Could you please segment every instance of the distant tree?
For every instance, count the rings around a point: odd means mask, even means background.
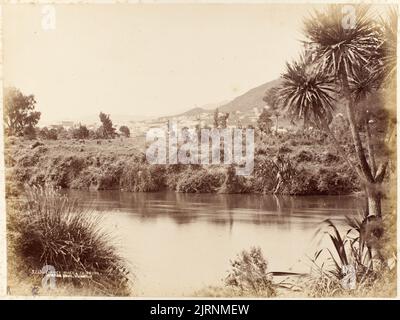
[[[96,139],[106,139],[106,134],[103,126],[98,127],[95,131],[95,135]]]
[[[24,95],[19,89],[12,87],[5,89],[4,108],[4,120],[6,132],[9,135],[24,135],[32,137],[35,130],[34,129],[40,118],[41,113],[35,110],[36,101],[33,95]]]
[[[281,114],[281,104],[279,103],[278,94],[278,87],[273,87],[266,91],[265,95],[263,99],[268,105],[271,109],[272,113],[276,120],[275,125],[275,132],[279,131],[278,130],[278,121]]]
[[[48,133],[49,131],[47,127],[42,127],[44,128],[40,129],[39,133],[39,137],[43,139],[47,139]]]
[[[58,134],[56,129],[54,128],[53,128],[49,130],[48,135],[48,139],[51,140],[57,140],[58,138]]]
[[[92,139],[97,139],[99,138],[96,130],[90,129],[89,132],[89,138]]]
[[[24,127],[22,135],[26,138],[29,139],[36,139],[38,134],[37,128],[31,125],[29,125]]]
[[[99,117],[102,124],[102,125],[99,129],[99,133],[101,136],[101,137],[106,139],[113,138],[116,136],[115,128],[113,126],[112,120],[111,120],[109,115],[103,114],[105,113],[100,112]]]
[[[219,124],[219,111],[217,107],[214,112],[214,128],[218,128]]]
[[[78,139],[85,139],[89,138],[89,131],[85,125],[83,125],[79,124],[79,127],[74,129],[72,133],[73,138]]]
[[[130,137],[130,131],[128,127],[124,125],[120,127],[119,130],[125,137]]]
[[[229,113],[225,113],[221,116],[220,117],[220,127],[222,128],[226,128],[227,126],[227,121],[229,117],[230,114]]]
[[[221,116],[218,109],[219,108],[216,108],[214,114],[214,127],[217,128],[226,128],[227,126],[227,120],[229,117],[229,113],[223,113]]]
[[[72,137],[73,136],[69,134],[71,133],[63,127],[64,126],[61,126],[61,125],[57,127],[56,132],[57,130],[57,135],[58,139],[71,139]]]
[[[58,138],[58,134],[57,130],[53,128],[49,130],[47,127],[43,127],[43,128],[39,130],[39,134],[40,138],[48,140],[57,140]]]
[[[266,134],[270,134],[273,123],[273,122],[271,119],[272,114],[271,113],[268,109],[264,108],[257,121],[257,124],[260,131]]]

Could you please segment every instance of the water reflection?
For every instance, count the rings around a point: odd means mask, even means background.
[[[344,221],[346,215],[357,214],[363,203],[362,198],[352,196],[340,197],[297,197],[239,194],[185,194],[170,192],[148,193],[126,193],[115,191],[92,192],[66,191],[72,197],[78,197],[80,202],[101,212],[105,218],[105,227],[109,228],[116,237],[116,243],[121,253],[130,264],[135,275],[135,294],[145,296],[175,296],[190,295],[197,290],[209,285],[220,285],[230,266],[228,262],[244,249],[248,249],[252,246],[260,246],[269,264],[269,271],[284,271],[307,272],[309,261],[307,257],[315,253],[314,233],[322,221],[329,218],[338,222]]]
[[[118,212],[129,213],[142,220],[148,220],[168,217],[178,224],[192,223],[199,220],[215,224],[232,225],[236,222],[258,224],[274,224],[288,227],[291,223],[305,224],[305,226],[328,218],[335,219],[361,212],[363,204],[362,198],[351,196],[323,196],[299,197],[268,195],[240,194],[187,194],[171,192],[143,193],[130,193],[115,191],[100,191],[96,192],[68,191],[70,196],[77,197],[87,205],[91,204],[97,211]]]

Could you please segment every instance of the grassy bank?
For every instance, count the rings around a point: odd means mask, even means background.
[[[19,202],[8,202],[7,228],[8,242],[9,279],[8,284],[13,294],[33,294],[33,290],[37,290],[36,294],[47,295],[81,295],[124,296],[130,294],[130,282],[125,262],[118,254],[108,233],[102,229],[100,217],[80,206],[75,200],[69,199],[59,194],[56,190],[49,188],[26,188]],[[44,273],[52,270],[57,273],[54,287],[49,288],[48,282],[43,286]]]
[[[278,193],[295,195],[322,194],[348,194],[359,191],[357,176],[347,166],[325,140],[287,135],[283,136],[272,136],[260,138],[256,143],[254,175],[247,177],[236,177],[231,166],[216,165],[212,166],[188,165],[149,165],[146,161],[144,153],[144,144],[136,139],[92,140],[81,141],[73,140],[43,140],[36,148],[31,148],[34,141],[11,137],[6,143],[7,194],[12,195],[24,184],[42,186],[49,184],[60,188],[103,190],[120,190],[134,192],[147,192],[165,189],[190,193],[200,192],[223,193],[273,193],[277,183],[276,154],[280,154],[289,162],[293,171],[283,185],[279,188]]]

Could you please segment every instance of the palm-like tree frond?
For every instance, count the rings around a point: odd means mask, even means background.
[[[360,66],[355,66],[352,74],[348,76],[348,79],[350,90],[356,102],[358,102],[364,99],[369,95],[374,92],[379,88],[379,83],[380,83],[379,79],[380,75],[377,68],[370,69]]]
[[[283,82],[277,93],[278,99],[287,110],[288,114],[294,119],[304,119],[304,122],[311,121],[318,125],[324,122],[329,123],[332,118],[332,113],[334,109],[334,104],[336,91],[334,77],[322,71],[318,66],[310,65],[304,56],[299,59],[299,62],[287,63],[286,71],[282,76]]]
[[[314,48],[315,58],[324,69],[333,74],[339,79],[346,75],[346,77],[355,73],[355,66],[360,65],[365,67],[369,66],[375,55],[380,42],[378,27],[370,15],[368,6],[356,6],[356,11],[354,17],[354,23],[350,28],[344,24],[344,16],[341,5],[330,5],[327,11],[323,12],[315,11],[313,15],[305,21],[304,26],[305,35]]]
[[[390,7],[386,18],[381,16],[379,20],[380,30],[381,43],[378,49],[378,56],[380,67],[380,72],[378,72],[381,82],[380,80],[382,86],[391,85],[395,81],[397,73],[397,39],[398,17],[397,7]]]

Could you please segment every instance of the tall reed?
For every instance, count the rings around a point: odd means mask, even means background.
[[[87,285],[97,293],[103,295],[127,295],[129,291],[128,271],[125,265],[125,261],[120,257],[112,243],[112,237],[101,228],[101,220],[100,216],[81,206],[76,200],[72,200],[61,194],[57,189],[47,188],[27,187],[22,201],[14,211],[14,216],[9,227],[16,235],[13,240],[15,252],[28,269],[40,269],[45,265],[52,265],[58,273],[84,273],[90,277],[84,279],[74,278],[70,281],[76,286]]]

